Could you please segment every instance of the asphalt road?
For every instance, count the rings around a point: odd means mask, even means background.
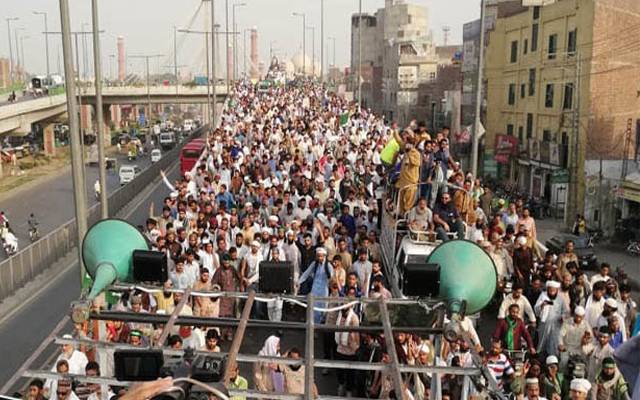
[[[16,101],[12,102],[8,102],[9,93],[5,93],[0,100],[0,107],[7,105],[28,101],[40,98],[43,98],[41,97],[35,97],[31,95],[27,95],[23,96],[21,92],[16,92],[16,97],[17,95]]]
[[[0,210],[5,212],[12,228],[19,241],[19,249],[23,249],[30,244],[27,220],[30,213],[34,213],[39,223],[39,232],[41,237],[54,230],[75,217],[71,169],[55,178],[49,179],[38,185],[22,190],[18,189],[16,194],[0,201]],[[88,207],[93,206],[96,202],[94,191],[94,184],[98,177],[99,170],[97,166],[90,166],[85,167]],[[131,163],[127,161],[126,155],[118,155],[117,169],[120,165],[136,163],[144,171],[151,163],[149,155],[142,157]],[[107,185],[109,194],[120,187],[118,174],[117,170],[107,170]],[[6,256],[5,252],[0,250],[0,260],[4,260]]]
[[[2,346],[0,361],[0,388],[38,347],[60,321],[69,311],[71,302],[77,299],[79,294],[79,284],[77,264],[58,278],[55,282],[37,297],[30,299],[30,304],[14,316],[0,325],[0,342]],[[167,194],[167,189],[162,182],[155,184],[154,189],[131,213],[127,219],[134,224],[142,224],[147,219],[149,203],[159,204]],[[47,210],[56,210],[55,214],[72,213],[73,208],[60,199],[55,199],[57,206],[47,206]],[[39,368],[44,361],[52,354],[53,348],[50,348],[31,368]],[[175,167],[169,177],[173,179],[177,177],[179,169]],[[26,382],[22,379],[10,393],[20,388]],[[118,187],[117,181],[112,177],[110,188]],[[62,332],[71,332],[70,323]],[[70,188],[67,197],[67,202],[71,201]],[[43,195],[42,204],[46,204],[46,196]],[[62,219],[65,221],[72,217],[70,215]],[[64,189],[57,190],[66,193]],[[67,175],[66,180],[71,180]],[[97,171],[92,172],[97,175]]]

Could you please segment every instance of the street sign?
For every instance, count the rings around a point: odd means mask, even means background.
[[[551,183],[553,184],[557,184],[568,183],[569,181],[569,171],[566,169],[560,169],[552,171],[551,178]]]
[[[522,0],[522,6],[526,7],[537,6],[543,6],[550,5],[556,2],[558,0]]]

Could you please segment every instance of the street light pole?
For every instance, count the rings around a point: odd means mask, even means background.
[[[26,65],[24,53],[24,39],[28,39],[31,37],[27,35],[28,36],[24,36],[20,37],[20,47],[22,63],[23,76],[26,78]]]
[[[146,122],[150,127],[151,106],[150,85],[150,81],[149,60],[152,58],[158,58],[164,56],[161,54],[155,54],[153,55],[137,55],[129,56],[129,58],[145,59],[146,65],[146,72],[147,94],[147,100],[148,116],[145,112]]]
[[[233,70],[234,72],[233,76],[234,80],[237,79],[238,74],[237,45],[237,35],[233,35],[233,48],[234,66]],[[233,31],[237,33],[236,18],[236,8],[246,6],[246,3],[236,3],[232,5],[232,19]]]
[[[212,63],[211,67],[212,73],[212,86],[213,106],[211,109],[211,119],[212,123],[211,127],[211,131],[213,131],[215,127],[216,122],[217,106],[217,90],[216,65],[216,61],[217,61],[215,56],[216,52],[216,30],[217,26],[215,23],[215,0],[210,0],[211,2],[210,13],[211,11],[211,39],[212,55],[211,53]]]
[[[226,44],[225,48],[226,56],[226,83],[227,93],[229,93],[230,85],[230,76],[229,65],[230,61],[229,54],[229,31],[229,1],[225,0],[225,30]]]
[[[321,82],[324,83],[325,79],[325,62],[324,49],[325,51],[324,44],[324,0],[321,0],[321,26],[320,30],[321,40],[321,63],[320,70]]]
[[[311,26],[306,27],[306,28],[311,30],[312,34],[312,75],[315,79],[315,27]]]
[[[204,34],[205,44],[206,71],[207,79],[207,113],[206,119],[211,120],[208,122],[212,123],[211,116],[212,100],[211,102],[210,85],[211,80],[210,69],[209,46],[209,36],[211,32],[207,31],[201,31],[186,29],[179,29],[178,32],[190,34]]]
[[[304,13],[295,13],[294,11],[293,15],[296,16],[302,17],[303,21],[302,28],[303,37],[302,56],[303,65],[302,72],[303,78],[306,74],[306,14]]]
[[[245,79],[248,75],[247,70],[247,37],[246,33],[252,31],[249,29],[244,29],[243,32],[243,69],[245,77]]]
[[[25,29],[22,27],[17,27],[15,28],[14,29],[14,36],[16,55],[17,62],[16,62],[18,69],[19,78],[22,79],[23,70],[22,66],[22,62],[20,52],[20,41],[18,33],[19,31],[23,31]]]
[[[472,147],[471,154],[472,158],[471,163],[471,171],[473,178],[477,177],[478,168],[479,146],[479,135],[481,119],[480,112],[481,114],[482,90],[483,78],[484,56],[485,26],[486,5],[485,0],[481,0],[481,12],[479,56],[478,67],[478,72],[476,94],[476,100],[475,115],[474,128],[472,140]]]
[[[99,31],[98,0],[92,0],[91,4],[92,10],[93,51],[94,59],[94,80],[96,104],[95,108],[97,123],[96,129],[98,149],[98,158],[100,195],[101,216],[104,220],[109,217],[106,176],[105,143],[104,145],[106,132],[105,132],[102,97],[102,70],[101,53]]]
[[[81,282],[84,282],[85,272],[82,260],[82,241],[87,230],[86,197],[85,182],[82,175],[82,150],[80,140],[80,135],[76,99],[76,87],[71,38],[69,10],[69,0],[59,0],[61,28],[65,78],[67,106],[69,121],[73,191],[74,189],[75,217],[76,215],[78,260],[80,267],[80,272]]]
[[[8,18],[5,18],[6,22],[7,22],[8,36],[8,44],[10,59],[10,63],[9,67],[10,73],[10,80],[12,86],[14,83],[14,75],[15,73],[14,68],[13,53],[12,49],[11,28],[11,22],[19,20],[19,18],[17,17],[12,17]]]
[[[361,43],[362,35],[362,0],[359,0],[359,6],[358,29],[358,81],[357,85],[358,93],[358,103],[360,109],[362,102],[361,95],[362,70],[362,41]]]
[[[179,85],[178,78],[178,73],[177,52],[177,33],[176,35],[177,29],[175,25],[173,26],[174,50],[174,74],[176,81],[175,86],[176,94],[177,97],[179,88],[178,90]]]
[[[41,15],[44,17],[45,31],[45,49],[46,63],[46,67],[47,77],[51,76],[50,75],[50,70],[49,49],[48,32],[47,12],[45,12],[33,11],[33,14],[37,15]]]

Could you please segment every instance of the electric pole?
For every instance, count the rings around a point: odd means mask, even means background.
[[[91,4],[92,8],[93,47],[94,63],[94,71],[95,75],[94,80],[96,104],[95,102],[95,109],[97,120],[96,130],[98,146],[98,158],[101,212],[102,219],[109,218],[106,176],[105,143],[105,130],[102,99],[102,72],[101,53],[99,31],[98,0],[92,0]]]
[[[481,118],[481,109],[483,86],[484,58],[484,53],[485,47],[484,43],[485,39],[485,16],[486,12],[485,5],[486,7],[485,0],[481,0],[480,33],[478,72],[476,94],[475,120],[472,140],[471,163],[471,172],[473,177],[476,178],[478,173],[479,141]]]
[[[80,267],[80,272],[81,282],[84,282],[85,271],[82,259],[82,241],[87,230],[87,211],[85,182],[82,173],[82,150],[81,146],[77,107],[75,93],[76,93],[71,38],[69,10],[69,0],[59,0],[62,41],[66,90],[67,106],[69,121],[69,130],[71,153],[72,178],[74,193],[75,212],[77,229],[77,238],[78,260]]]

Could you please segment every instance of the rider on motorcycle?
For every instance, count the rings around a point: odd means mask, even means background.
[[[7,230],[4,235],[4,245],[5,249],[8,254],[13,254],[17,252],[18,250],[18,240],[16,236],[9,230]]]
[[[99,199],[100,197],[101,191],[101,187],[99,179],[96,179],[95,183],[94,184],[94,190],[96,199]]]
[[[33,241],[33,236],[37,236],[38,232],[38,227],[39,223],[36,218],[34,214],[35,213],[31,213],[29,217],[27,222],[29,227],[29,234]]]

